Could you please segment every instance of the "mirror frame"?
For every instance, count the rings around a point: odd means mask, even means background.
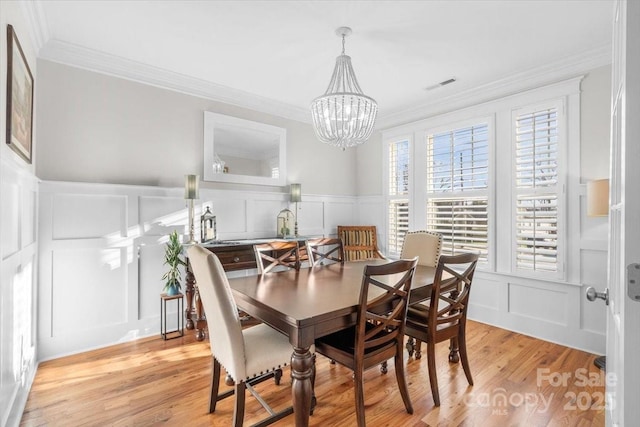
[[[286,185],[286,129],[268,124],[247,120],[221,114],[204,111],[204,149],[203,180],[207,181],[262,185],[281,186]],[[229,125],[269,133],[273,133],[279,137],[279,178],[233,174],[227,173],[214,173],[213,169],[214,149],[215,145],[214,136],[215,127],[221,125]]]

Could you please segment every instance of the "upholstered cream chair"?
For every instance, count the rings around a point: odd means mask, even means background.
[[[401,259],[407,259],[419,256],[418,265],[432,267],[436,267],[441,252],[442,238],[440,234],[428,231],[413,231],[405,233],[401,255]]]
[[[401,254],[401,259],[407,259],[419,256],[418,265],[436,268],[441,251],[442,241],[442,234],[423,230],[418,231],[410,231],[405,234]],[[406,347],[411,357],[416,351],[416,357],[420,359],[420,349],[422,342],[409,337]],[[410,311],[421,310],[421,306],[408,308]]]
[[[293,349],[287,337],[265,324],[259,324],[243,330],[241,325],[237,307],[221,263],[215,254],[195,244],[188,249],[189,260],[196,279],[200,297],[206,314],[213,365],[209,413],[214,412],[218,401],[235,393],[234,427],[241,427],[244,421],[245,388],[257,397],[252,385],[274,376],[278,370],[289,363]],[[260,425],[268,425],[294,412],[292,406],[276,413],[259,397],[260,402],[271,415]],[[235,388],[225,393],[218,394],[222,366],[235,383]]]

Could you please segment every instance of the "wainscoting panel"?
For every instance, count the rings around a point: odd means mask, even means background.
[[[139,319],[154,318],[159,315],[159,295],[163,290],[165,283],[162,279],[162,277],[167,268],[164,264],[164,243],[158,243],[154,244],[146,244],[139,247],[138,269],[139,285]],[[185,288],[183,283],[182,290],[184,293]],[[184,283],[184,273],[182,276]]]
[[[547,289],[541,287],[524,285],[517,283],[510,282],[508,290],[509,299],[508,302],[508,309],[509,313],[519,316],[524,316],[536,321],[552,323],[563,326],[567,326],[568,322],[568,317],[567,294],[561,287],[559,290]]]
[[[52,225],[53,223],[52,236],[53,240],[102,238],[112,236],[126,236],[126,198],[122,196],[110,195],[75,194],[60,194],[53,199]]]
[[[22,207],[23,211],[21,216],[22,218],[23,224],[20,228],[22,233],[22,246],[26,247],[35,243],[37,238],[37,202],[38,194],[37,189],[31,188],[23,189]]]
[[[480,277],[480,274],[476,273],[472,285],[470,297],[470,305],[474,307],[480,307],[491,310],[498,311],[500,308],[500,302],[502,295],[502,287],[500,282],[498,281]]]
[[[2,237],[2,246],[1,248],[3,260],[17,253],[20,249],[20,234],[21,230],[20,223],[20,211],[19,207],[21,206],[20,189],[18,183],[3,183],[1,191],[3,199],[2,201],[3,209],[0,210],[2,216],[0,221]],[[12,209],[4,208],[5,204],[8,207],[15,207]]]
[[[88,330],[127,322],[127,297],[126,266],[122,265],[122,249],[102,249],[86,248],[77,250],[57,250],[52,255],[53,274],[52,287],[52,326],[53,337],[60,337],[77,331]]]
[[[341,201],[326,202],[324,207],[325,223],[325,230],[332,234],[337,233],[337,225],[356,225],[357,206],[354,202],[347,200],[339,200]]]
[[[164,248],[169,234],[176,229],[184,242],[188,237],[188,211],[182,188],[167,188],[44,181],[40,186],[40,215],[39,302],[38,307],[39,329],[39,360],[45,360],[150,335],[160,334],[160,294],[164,286],[162,277],[167,268],[163,264]],[[289,194],[254,191],[224,190],[200,188],[199,199],[195,201],[195,238],[200,237],[200,217],[204,206],[211,206],[216,217],[219,239],[263,238],[276,236],[276,217],[280,210],[289,206]],[[335,227],[327,224],[356,223],[356,197],[303,195],[304,206],[301,211],[300,235],[335,234]],[[175,303],[167,307],[170,315],[176,314]]]
[[[146,196],[138,198],[139,214],[139,224],[142,226],[143,234],[150,236],[163,236],[168,234],[167,231],[169,227],[184,226],[188,223],[188,216],[185,199],[176,197],[151,197]]]
[[[250,213],[248,216],[249,220],[248,231],[256,233],[258,235],[267,237],[270,236],[276,236],[277,220],[277,215],[285,206],[282,201],[276,200],[254,200],[247,203],[254,205],[248,209]],[[292,223],[290,227],[294,227]]]
[[[298,217],[299,234],[304,235],[315,236],[324,234],[324,215],[326,202],[320,201],[310,201],[304,200],[298,204],[298,209],[297,213]],[[293,210],[295,215],[295,204]]]
[[[38,180],[33,174],[33,168],[25,163],[6,147],[0,150],[0,233],[1,238],[0,251],[0,425],[18,425],[37,366],[36,353],[36,289],[38,277],[37,268],[38,264],[37,223],[38,208],[37,204]]]
[[[247,219],[249,214],[247,211],[247,199],[244,197],[235,196],[227,192],[226,196],[207,197],[207,192],[200,191],[201,199],[198,201],[204,206],[210,206],[210,210],[216,217],[218,236],[219,239],[231,239],[240,238],[247,234]],[[203,211],[197,208],[196,213],[198,226],[199,228],[199,218]],[[275,217],[281,208],[278,208],[274,217],[272,226],[275,231]]]
[[[584,285],[580,300],[582,306],[581,315],[582,329],[605,335],[606,325],[606,307],[603,300],[597,300],[593,302],[588,301],[585,296],[585,291],[588,286],[593,286],[598,292],[603,292],[607,284],[607,251],[584,249],[581,252],[581,264],[583,268],[581,281]]]

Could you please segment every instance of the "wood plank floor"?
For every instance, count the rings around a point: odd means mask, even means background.
[[[475,386],[468,386],[461,365],[448,363],[447,342],[438,345],[438,375],[442,407],[434,407],[429,386],[426,354],[421,361],[408,358],[406,366],[414,414],[406,414],[397,388],[392,362],[388,374],[382,376],[377,369],[368,370],[365,377],[366,422],[372,427],[385,426],[604,426],[604,376],[593,364],[593,355],[476,322],[468,321],[468,345]],[[185,337],[168,341],[153,337],[50,361],[40,364],[21,422],[21,426],[145,426],[164,425],[187,426],[230,426],[233,413],[233,397],[220,402],[215,414],[207,414],[211,359],[208,343],[195,341],[190,330]],[[309,423],[313,426],[355,426],[353,385],[351,372],[318,355],[316,391],[318,405]],[[286,369],[280,387],[269,381],[255,387],[277,410],[290,404],[290,374]],[[245,426],[257,421],[266,414],[255,399],[247,395]],[[294,425],[291,416],[273,425],[278,426]]]

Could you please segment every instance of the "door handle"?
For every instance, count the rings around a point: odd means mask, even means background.
[[[600,299],[604,300],[606,305],[609,305],[609,291],[606,287],[604,292],[598,292],[591,286],[586,289],[586,298],[590,301],[592,302],[599,298]]]

